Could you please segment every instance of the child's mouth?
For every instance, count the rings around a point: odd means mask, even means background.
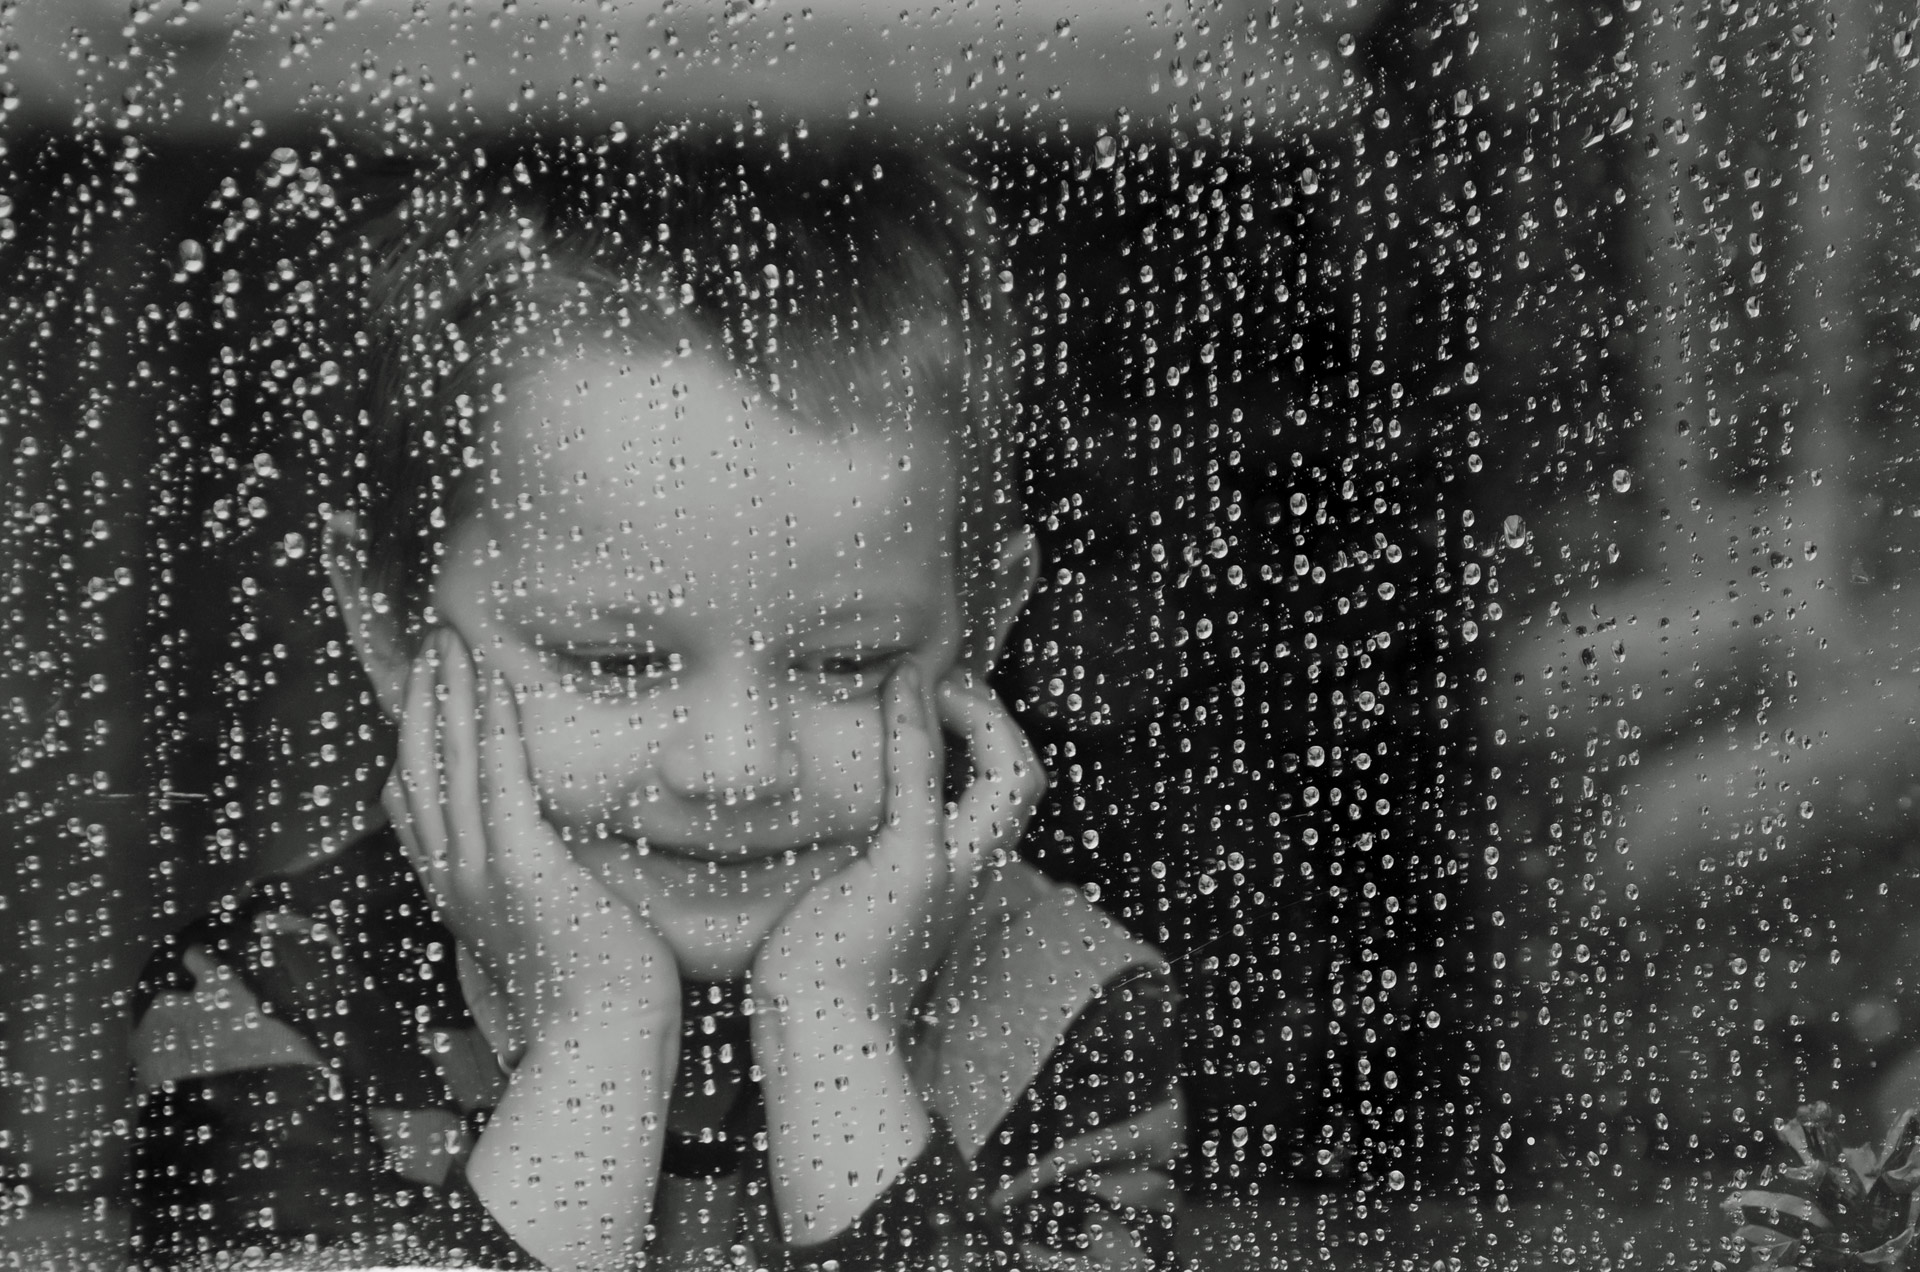
[[[744,845],[733,843],[702,841],[668,843],[642,838],[628,841],[629,858],[639,864],[651,863],[675,871],[697,872],[711,875],[731,872],[760,873],[777,872],[786,867],[802,866],[817,858],[832,858],[836,870],[863,850],[863,844],[815,841],[800,844]]]
[[[812,851],[819,846],[812,843],[794,846],[743,847],[739,845],[710,842],[664,843],[642,838],[629,841],[633,854],[638,857],[654,857],[669,861],[739,868],[774,864]]]

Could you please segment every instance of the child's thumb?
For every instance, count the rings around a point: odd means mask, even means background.
[[[413,831],[410,801],[397,765],[390,772],[382,790],[381,804],[392,827],[406,849],[416,852],[418,847]]]

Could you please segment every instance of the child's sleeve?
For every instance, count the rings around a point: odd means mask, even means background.
[[[225,914],[187,929],[153,956],[136,995],[133,1043],[137,1112],[131,1183],[133,1267],[144,1269],[200,1269],[252,1258],[248,1266],[310,1266],[318,1254],[328,1267],[452,1260],[462,1266],[538,1268],[497,1224],[466,1183],[462,1164],[476,1127],[423,1082],[421,1057],[393,1057],[365,1041],[371,980],[350,953],[323,939],[327,928],[300,914],[256,911]]]
[[[826,1243],[792,1251],[790,1272],[926,1272],[980,1269],[1076,1272],[1156,1272],[1173,1267],[1173,1236],[1179,1196],[1172,1174],[1186,1131],[1178,1086],[1179,1058],[1178,993],[1164,969],[1136,969],[1119,977],[1076,1019],[1045,1067],[970,1163],[947,1126],[936,1118],[934,1141],[920,1159],[848,1230]]]

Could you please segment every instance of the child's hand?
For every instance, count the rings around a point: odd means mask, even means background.
[[[443,920],[505,996],[514,1037],[522,1043],[563,1028],[570,1013],[630,1004],[639,1015],[661,1017],[679,1010],[678,976],[671,951],[655,930],[577,861],[542,812],[528,763],[515,704],[500,677],[488,677],[483,688],[470,654],[458,634],[443,628],[432,636],[411,670],[401,722],[399,758],[384,798],[405,850]]]
[[[897,1037],[947,953],[954,934],[968,913],[978,869],[997,852],[1012,853],[1047,787],[1046,775],[1024,733],[991,691],[950,676],[937,692],[940,721],[967,741],[973,778],[955,807],[943,819],[939,805],[945,748],[918,670],[908,663],[891,674],[883,692],[887,791],[886,815],[869,852],[810,890],[766,940],[754,964],[756,989],[797,1001],[851,1000],[890,1025]]]

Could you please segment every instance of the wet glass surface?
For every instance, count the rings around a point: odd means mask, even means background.
[[[30,1261],[118,1267],[150,1173],[197,1168],[154,1156],[152,1040],[133,1026],[167,992],[223,1014],[219,979],[141,979],[150,954],[200,915],[255,914],[259,879],[336,860],[384,823],[405,734],[353,623],[394,621],[399,687],[425,630],[486,624],[410,591],[473,523],[477,606],[510,606],[528,577],[552,604],[514,627],[545,671],[514,678],[543,814],[571,861],[608,838],[686,852],[875,851],[889,744],[902,737],[893,666],[959,667],[909,603],[808,631],[830,594],[897,583],[978,606],[973,564],[1029,526],[1033,588],[1009,599],[990,685],[1051,788],[979,842],[983,870],[1067,884],[1066,946],[1138,941],[1079,975],[1159,957],[1180,1005],[1151,1033],[1179,1061],[1178,1239],[1141,1256],[1249,1267],[1743,1266],[1724,1197],[1788,1185],[1778,1121],[1823,1100],[1844,1120],[1809,1147],[1873,1143],[1920,1094],[1912,957],[1915,668],[1903,587],[1920,512],[1907,425],[1920,329],[1914,15],[1873,3],[1255,3],[884,7],[861,3],[140,3],[8,8],[0,228],[6,312],[0,439],[10,470],[0,622],[9,923],[0,1014],[0,1245]],[[860,539],[824,549],[802,529],[840,477],[735,486],[812,462],[742,428],[707,390],[801,436],[880,448]],[[451,949],[485,930],[423,882],[452,923],[442,958],[370,954],[367,977],[447,985],[486,1062],[523,1057],[486,1015]],[[792,559],[676,543],[661,486],[598,487],[650,466],[675,489],[733,490],[741,507],[684,502],[688,524],[765,525]],[[945,715],[947,801],[986,809],[987,731]],[[967,939],[921,914],[886,955],[930,987]],[[1824,1199],[1837,1250],[1897,1240],[1906,1210]],[[595,417],[580,403],[622,377],[592,333],[639,319],[615,344],[659,383]],[[641,611],[715,614],[708,631],[602,632],[608,586]],[[739,988],[745,964],[692,973],[691,936],[674,948],[691,1022]],[[772,1045],[735,1006],[714,1014],[719,1082]],[[970,528],[927,556],[889,493],[905,486]],[[458,287],[425,264],[469,250],[501,310],[437,308]],[[497,460],[502,436],[576,440],[589,459],[549,470]],[[867,985],[904,1051],[940,995],[884,993]],[[846,204],[794,214],[822,243],[766,232],[817,173]],[[951,1028],[955,1057],[1015,1018],[1085,1006],[1039,999]],[[313,1017],[321,1065],[398,1083],[387,1060],[334,1056]],[[1748,1195],[1751,1250],[1800,1231]],[[1146,1039],[1099,1077],[1150,1084]],[[745,711],[743,784],[714,776]],[[975,429],[930,462],[926,419]],[[670,1228],[666,1191],[625,1211]],[[445,1141],[465,1172],[486,1125]],[[708,811],[669,826],[661,808],[695,796]],[[745,443],[744,475],[698,463]],[[789,773],[854,775],[826,794]],[[1006,982],[1047,982],[1020,956]],[[1043,1063],[1057,1037],[1017,1037]]]

